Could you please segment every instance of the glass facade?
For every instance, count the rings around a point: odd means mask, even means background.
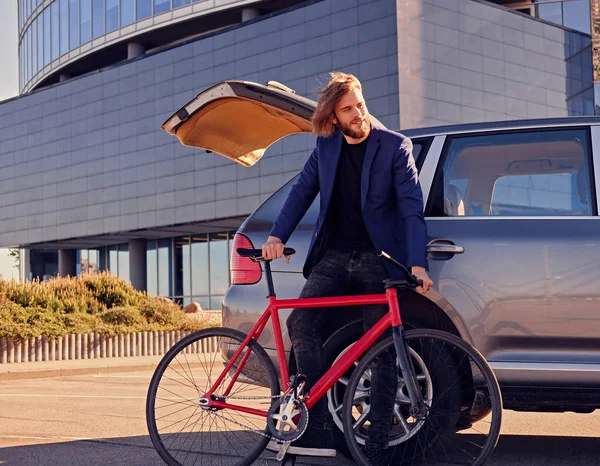
[[[589,34],[591,29],[590,14],[590,0],[571,0],[551,2],[547,0],[539,0],[536,5],[537,11],[537,16],[542,19],[579,31]]]
[[[231,242],[235,232],[218,232],[207,234],[198,234],[176,238],[152,240],[147,240],[147,289],[149,294],[165,296],[186,305],[192,302],[198,302],[203,309],[220,309],[223,296],[230,285],[230,272],[229,267]]]
[[[54,0],[41,11],[36,10],[37,16],[31,20],[34,10],[43,2],[35,0],[19,0],[19,29],[21,33],[21,40],[19,49],[20,61],[20,81],[21,89],[47,65],[69,51],[107,33],[140,20],[177,8],[188,6],[198,0]],[[31,21],[24,30],[28,20]]]

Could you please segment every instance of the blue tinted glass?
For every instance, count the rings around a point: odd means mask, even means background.
[[[564,26],[583,32],[590,34],[590,5],[589,0],[576,0],[563,3],[563,16]]]
[[[543,19],[547,21],[562,25],[563,21],[562,16],[562,12],[561,3],[550,3],[548,4],[541,4],[537,6],[539,18]]]
[[[140,20],[148,17],[152,15],[152,0],[137,0],[136,9],[137,7],[136,16],[136,20]]]
[[[92,7],[92,34],[93,38],[99,37],[105,33],[105,25],[104,4],[104,0],[93,0]]]
[[[60,0],[60,38],[59,36],[60,44],[60,55],[61,55],[69,51],[69,21],[68,0]]]
[[[78,0],[70,0],[69,5],[69,44],[70,50],[80,45],[79,37],[79,4]]]
[[[121,27],[132,23],[135,21],[135,5],[134,0],[121,0]]]
[[[129,281],[130,276],[129,259],[128,244],[122,244],[118,246],[118,273],[119,277],[127,281]]]
[[[107,0],[106,5],[106,32],[113,31],[119,27],[119,19],[118,0]]]
[[[206,235],[194,235],[192,238],[191,251],[192,281],[192,292],[196,295],[208,295],[209,291],[208,280],[209,280],[208,267],[208,245]]]
[[[36,18],[37,40],[37,60],[38,58],[37,68],[38,72],[41,71],[44,65],[44,45],[43,22],[43,16],[41,15]]]
[[[31,79],[37,72],[37,25],[36,21],[32,22],[30,27],[31,33],[31,42],[32,40],[31,47]]]
[[[91,40],[91,7],[90,0],[80,0],[80,13],[81,35],[81,44]]]
[[[187,296],[191,295],[191,248],[190,244],[182,244],[182,268],[183,290],[183,295]]]
[[[26,33],[26,61],[25,65],[26,69],[26,83],[30,80],[31,74],[32,49],[31,48],[31,29],[29,28]]]
[[[229,271],[228,248],[227,233],[212,233],[209,238],[210,260],[210,292],[211,296],[218,296],[224,294],[229,286]]]
[[[147,292],[152,295],[157,295],[158,288],[157,287],[157,255],[156,240],[147,240],[146,250],[147,270]]]
[[[50,64],[51,59],[51,23],[50,8],[46,8],[43,13],[44,33],[44,65]]]
[[[170,0],[154,0],[154,14],[159,14],[168,11],[170,8]]]
[[[111,276],[118,276],[118,251],[116,246],[111,246],[110,248],[109,246],[108,269],[110,271]]]
[[[162,239],[158,241],[158,294],[161,296],[171,296],[172,285],[171,280],[172,275],[171,270],[172,260],[171,262],[172,240],[170,239]]]
[[[177,8],[182,6],[190,4],[190,0],[173,0],[173,8]]]
[[[54,61],[59,55],[59,13],[58,2],[55,1],[51,6],[51,33],[52,37],[51,50],[51,57]]]

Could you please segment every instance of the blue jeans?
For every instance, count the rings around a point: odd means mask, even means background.
[[[300,298],[385,293],[383,281],[387,278],[387,274],[379,257],[374,250],[351,251],[327,250],[322,258],[314,267],[300,295]],[[332,312],[343,312],[343,308],[328,308],[294,309],[287,320],[287,327],[293,347],[299,373],[305,374],[307,378],[305,394],[326,371],[323,348],[323,331]],[[397,383],[394,355],[387,354],[375,361],[372,368],[369,442],[385,445],[392,425],[393,409]],[[320,429],[331,429],[325,396],[310,411],[310,427]],[[363,319],[365,332],[388,312],[388,305],[368,305],[363,307]],[[392,334],[388,330],[378,341]]]

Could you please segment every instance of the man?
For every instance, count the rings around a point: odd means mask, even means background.
[[[408,267],[424,283],[419,292],[426,292],[433,285],[426,271],[426,226],[423,216],[423,200],[412,153],[412,142],[400,134],[372,127],[360,83],[355,76],[343,73],[331,73],[331,79],[322,91],[312,119],[313,132],[318,135],[316,146],[289,195],[262,249],[264,258],[272,260],[282,256],[284,245],[316,197],[320,193],[320,211],[304,268],[305,283],[300,298],[356,294],[384,293],[383,281],[387,278],[402,276],[392,263],[383,263],[376,251],[383,250]],[[331,309],[295,309],[288,318],[287,325],[299,372],[307,376],[305,394],[325,372],[322,332]],[[386,445],[391,422],[396,380],[394,362],[391,357],[374,368],[369,433],[366,449],[377,455]],[[308,431],[288,450],[297,454],[336,455],[326,401],[324,397],[311,410]],[[366,306],[363,312],[365,332],[388,311],[386,305]]]

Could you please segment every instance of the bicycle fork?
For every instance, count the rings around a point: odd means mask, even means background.
[[[413,418],[421,420],[427,417],[427,407],[423,398],[416,376],[412,360],[409,356],[406,343],[404,339],[404,330],[401,324],[392,328],[392,333],[393,341],[402,375],[404,379],[411,404]]]

